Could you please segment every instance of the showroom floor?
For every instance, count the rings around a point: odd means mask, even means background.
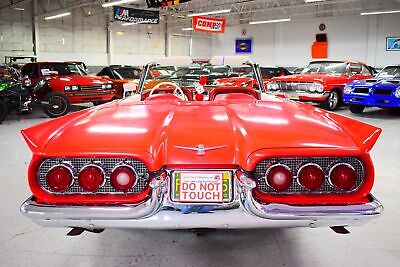
[[[390,114],[380,109],[368,109],[361,115],[354,116],[345,108],[338,112],[383,128],[383,133],[372,153],[376,168],[376,181],[373,193],[384,203],[385,211],[382,217],[364,226],[350,228],[351,234],[347,235],[336,234],[328,228],[314,229],[282,229],[218,231],[203,237],[184,231],[107,230],[100,234],[85,233],[77,237],[66,237],[67,229],[45,229],[34,224],[19,213],[19,204],[30,195],[25,173],[30,159],[30,153],[18,131],[49,119],[39,111],[23,117],[12,116],[0,125],[0,173],[3,184],[0,188],[1,213],[0,232],[0,266],[108,266],[112,265],[159,266],[302,266],[398,266],[400,259],[400,187],[398,181],[400,174],[400,116]]]

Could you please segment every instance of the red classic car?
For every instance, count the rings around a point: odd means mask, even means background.
[[[349,82],[354,80],[370,78],[372,75],[371,68],[363,63],[350,61],[313,61],[300,74],[274,78],[268,83],[267,88],[269,92],[276,95],[294,100],[319,103],[321,107],[330,110],[335,110],[342,102],[342,94],[344,86]]]
[[[112,88],[112,83],[109,79],[87,75],[76,63],[68,62],[36,62],[23,65],[21,72],[25,83],[36,84],[39,80],[46,79],[47,83],[37,91],[33,92],[35,96],[42,104],[46,114],[51,117],[58,117],[66,114],[69,112],[71,104],[91,102],[95,104],[107,102],[114,98],[115,92]]]
[[[177,83],[169,82],[154,88],[145,95],[143,90],[148,73],[154,65],[146,66],[141,77],[137,94],[124,99],[81,111],[23,130],[22,133],[33,154],[28,173],[29,184],[33,195],[21,205],[21,213],[42,226],[72,227],[74,235],[85,230],[97,232],[104,228],[203,229],[216,228],[315,227],[327,226],[341,233],[346,232],[345,226],[363,224],[381,213],[382,205],[371,194],[374,178],[374,169],[369,153],[381,132],[379,128],[307,105],[290,101],[266,94],[261,81],[261,74],[257,65],[250,64],[258,82],[260,94],[249,93],[250,88],[242,88],[236,93],[229,89],[215,87],[209,91],[209,101],[192,101],[189,88],[181,88]]]
[[[241,66],[239,67],[233,67],[231,72],[238,75],[238,77],[227,77],[218,79],[212,84],[220,86],[232,86],[247,87],[245,86],[251,87],[255,86],[256,79],[250,77],[252,72],[250,66]],[[263,80],[264,86],[274,77],[286,76],[291,74],[287,69],[280,67],[260,67],[261,75]]]

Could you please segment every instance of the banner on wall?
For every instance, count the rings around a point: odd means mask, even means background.
[[[215,18],[200,16],[194,16],[192,20],[192,24],[193,30],[212,33],[224,33],[226,24],[226,20],[222,18]]]
[[[159,24],[159,11],[147,10],[128,8],[118,6],[114,6],[114,19],[119,21],[130,22],[128,23],[149,24]]]
[[[252,39],[236,39],[235,46],[235,51],[237,54],[248,53],[252,53]]]
[[[156,7],[156,8],[159,7],[171,6],[178,5],[181,3],[189,2],[191,0],[146,0],[147,4],[149,8]]]

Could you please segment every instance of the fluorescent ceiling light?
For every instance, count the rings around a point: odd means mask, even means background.
[[[102,4],[102,7],[110,7],[116,5],[124,4],[139,1],[137,0],[120,0],[118,1],[110,2]]]
[[[57,14],[57,15],[50,16],[43,18],[46,20],[50,20],[63,17],[70,15],[72,14],[70,12],[66,12],[66,13]]]
[[[305,3],[309,3],[318,2],[322,2],[326,0],[305,0]]]
[[[13,9],[20,11],[24,11],[25,9],[24,8],[16,7]]]
[[[210,15],[217,14],[228,13],[232,11],[229,9],[225,9],[223,10],[218,10],[206,12],[198,13],[188,14],[187,17],[199,16],[206,15]]]
[[[277,19],[273,20],[257,21],[252,21],[248,23],[251,24],[253,25],[256,24],[276,23],[279,22],[284,22],[291,21],[291,19],[289,18],[285,18],[287,19]]]
[[[387,14],[400,13],[400,10],[387,10],[385,11],[379,11],[363,12],[359,14],[361,15],[372,15]]]
[[[180,30],[185,31],[191,31],[194,29],[192,28],[183,28]]]

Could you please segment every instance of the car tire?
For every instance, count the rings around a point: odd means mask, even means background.
[[[353,113],[357,114],[362,113],[365,108],[366,107],[362,105],[358,105],[350,104],[349,106],[349,110]]]
[[[5,119],[8,114],[8,108],[6,102],[4,100],[0,99],[0,123]]]
[[[45,96],[44,100],[45,104],[42,104],[44,112],[50,117],[53,118],[59,117],[67,114],[70,110],[71,106],[67,97],[63,94],[59,92],[50,92]]]
[[[335,110],[338,108],[339,104],[341,101],[341,97],[340,93],[336,90],[332,90],[329,94],[326,100],[322,102],[320,106],[325,109],[331,111]]]
[[[97,106],[105,103],[107,102],[101,101],[94,101],[96,102],[92,102],[93,106]]]

